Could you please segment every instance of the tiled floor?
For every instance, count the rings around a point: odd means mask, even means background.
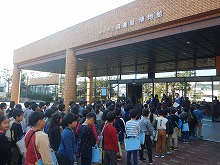
[[[220,123],[214,122],[212,122],[210,117],[205,117],[204,121],[203,122],[203,127],[202,134],[204,138],[203,140],[194,139],[196,140],[190,140],[190,144],[183,144],[181,139],[180,141],[179,139],[179,151],[173,151],[171,155],[166,155],[165,158],[154,158],[154,148],[153,150],[153,154],[154,164],[157,165],[216,165],[220,164]],[[122,161],[118,161],[118,165],[126,165],[126,152],[123,152],[124,157]],[[139,165],[143,164],[146,165],[148,164],[148,160],[144,163],[139,163]],[[145,149],[144,154],[147,159],[147,150],[146,151]]]

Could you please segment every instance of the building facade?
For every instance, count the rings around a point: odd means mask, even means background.
[[[118,84],[121,80],[121,75],[138,74],[148,73],[148,81],[154,81],[155,73],[183,70],[210,69],[216,68],[216,74],[220,75],[220,1],[214,0],[190,0],[186,1],[178,0],[154,0],[150,1],[146,0],[137,0],[128,4],[71,27],[35,42],[14,51],[14,65],[12,91],[11,99],[18,102],[19,98],[19,89],[20,73],[21,69],[25,69],[65,74],[65,81],[64,100],[66,105],[72,100],[76,100],[76,81],[77,75],[89,77],[87,88],[87,100],[91,102],[92,83],[94,77],[118,75]],[[215,76],[216,81],[219,81],[219,77]]]

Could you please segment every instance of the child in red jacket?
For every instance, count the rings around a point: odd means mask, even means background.
[[[109,165],[109,164],[113,165],[117,165],[117,159],[116,155],[117,155],[119,151],[118,144],[117,131],[115,127],[114,128],[113,123],[115,120],[116,115],[112,112],[108,112],[107,116],[107,120],[108,122],[104,129],[104,149],[105,153],[104,160],[104,165]]]

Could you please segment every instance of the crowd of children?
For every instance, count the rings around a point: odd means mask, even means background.
[[[184,143],[189,143],[189,138],[202,138],[201,133],[201,128],[203,115],[198,104],[189,106],[186,104],[181,107],[178,98],[174,101],[179,105],[174,108],[164,96],[160,103],[158,98],[153,96],[147,103],[143,105],[139,102],[134,104],[129,99],[125,101],[119,99],[115,102],[110,100],[105,102],[97,101],[93,104],[87,104],[82,101],[78,104],[71,101],[68,108],[62,102],[54,103],[51,107],[49,102],[44,103],[28,102],[23,103],[25,107],[22,111],[21,105],[17,105],[12,101],[8,109],[5,103],[0,103],[0,165],[34,165],[37,161],[41,159],[43,163],[49,165],[54,163],[50,153],[52,148],[60,165],[71,165],[75,164],[90,165],[92,161],[92,147],[101,145],[104,152],[103,165],[117,165],[117,162],[126,157],[127,165],[136,165],[140,162],[146,162],[144,155],[144,149],[148,149],[148,164],[151,165],[154,163],[152,149],[156,144],[155,153],[155,157],[164,157],[172,153],[172,150],[178,151],[178,139],[181,135]],[[124,138],[138,138],[140,133],[144,133],[145,138],[139,150],[135,150],[127,151],[127,155],[122,155],[121,149],[124,149]],[[20,151],[16,143],[24,137],[25,152],[23,155]],[[65,109],[68,109],[68,113],[65,115]],[[130,161],[133,154],[133,163]]]

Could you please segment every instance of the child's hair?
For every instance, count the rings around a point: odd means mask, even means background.
[[[94,114],[95,113],[89,112],[86,116],[87,119],[94,118],[94,121],[96,119],[96,115]]]
[[[0,108],[2,109],[3,107],[7,106],[7,104],[3,102],[3,103],[0,104]]]
[[[8,107],[13,108],[14,108],[15,104],[15,101],[10,101],[10,106]]]
[[[162,110],[158,110],[158,114],[161,116],[165,115],[164,114],[164,111]]]
[[[45,115],[47,118],[51,118],[52,114],[56,113],[55,112],[55,110],[51,108],[47,110],[46,109]]]
[[[136,118],[138,114],[138,111],[136,109],[132,109],[130,112],[130,117],[132,118]]]
[[[29,118],[29,125],[34,126],[36,126],[37,122],[40,120],[44,119],[45,116],[43,112],[37,111],[36,111],[32,113]]]
[[[52,114],[49,128],[49,133],[51,131],[54,126],[60,126],[60,121],[62,118],[62,117],[59,113],[55,113],[53,114]]]
[[[156,108],[154,107],[150,107],[150,113],[151,111],[150,118],[150,122],[152,123],[154,118],[153,114],[156,112]]]
[[[114,105],[109,105],[111,106],[108,106],[107,110],[110,111],[114,111]]]
[[[22,108],[21,104],[16,104],[15,109],[19,109],[22,110]]]
[[[120,116],[121,114],[121,109],[120,108],[116,108],[115,113],[116,116]]]
[[[177,111],[173,108],[171,108],[170,111],[171,114],[175,114],[176,112]]]
[[[25,108],[29,108],[31,104],[30,102],[25,102],[24,104]]]
[[[81,100],[79,103],[79,105],[84,105],[85,103],[85,101]]]
[[[103,106],[101,104],[97,104],[96,107],[96,111],[95,111],[97,115],[100,111],[100,108]]]
[[[116,116],[115,117],[115,113],[110,111],[110,112],[107,113],[107,121],[111,123],[112,122],[113,122]]]
[[[86,117],[89,112],[89,110],[85,109],[82,111],[82,116],[85,117]]]
[[[66,114],[63,118],[63,122],[66,127],[70,124],[72,124],[72,122],[77,121],[77,116],[75,114],[70,113]]]
[[[142,115],[144,116],[148,116],[149,114],[149,110],[145,108],[145,109],[142,110]]]
[[[5,116],[0,116],[0,126],[2,122],[6,119],[8,118]]]
[[[47,106],[49,106],[50,105],[50,101],[46,101],[45,104]]]
[[[64,111],[65,107],[65,104],[61,103],[63,104],[59,104],[58,108],[61,112]]]
[[[93,109],[91,104],[88,104],[86,107],[87,110],[89,110],[89,112],[92,112],[92,108]]]
[[[31,108],[34,112],[38,106],[39,108],[39,105],[35,103],[31,105]]]
[[[199,106],[201,105],[197,104],[195,105],[196,109],[199,109],[201,107]]]
[[[53,110],[58,111],[58,108],[55,106],[51,106],[51,109],[55,109]]]
[[[71,109],[71,111],[73,114],[78,115],[79,111],[78,107],[77,106],[73,106]]]
[[[16,117],[20,117],[24,112],[23,111],[19,109],[15,109],[12,114],[13,118],[16,119]]]
[[[75,103],[74,101],[70,101],[69,104],[70,108],[71,107],[76,104]]]
[[[41,108],[45,106],[45,103],[44,102],[40,102],[39,105],[40,109]]]
[[[129,104],[128,106],[127,104],[124,108],[125,111],[128,112],[129,112],[130,108]]]

